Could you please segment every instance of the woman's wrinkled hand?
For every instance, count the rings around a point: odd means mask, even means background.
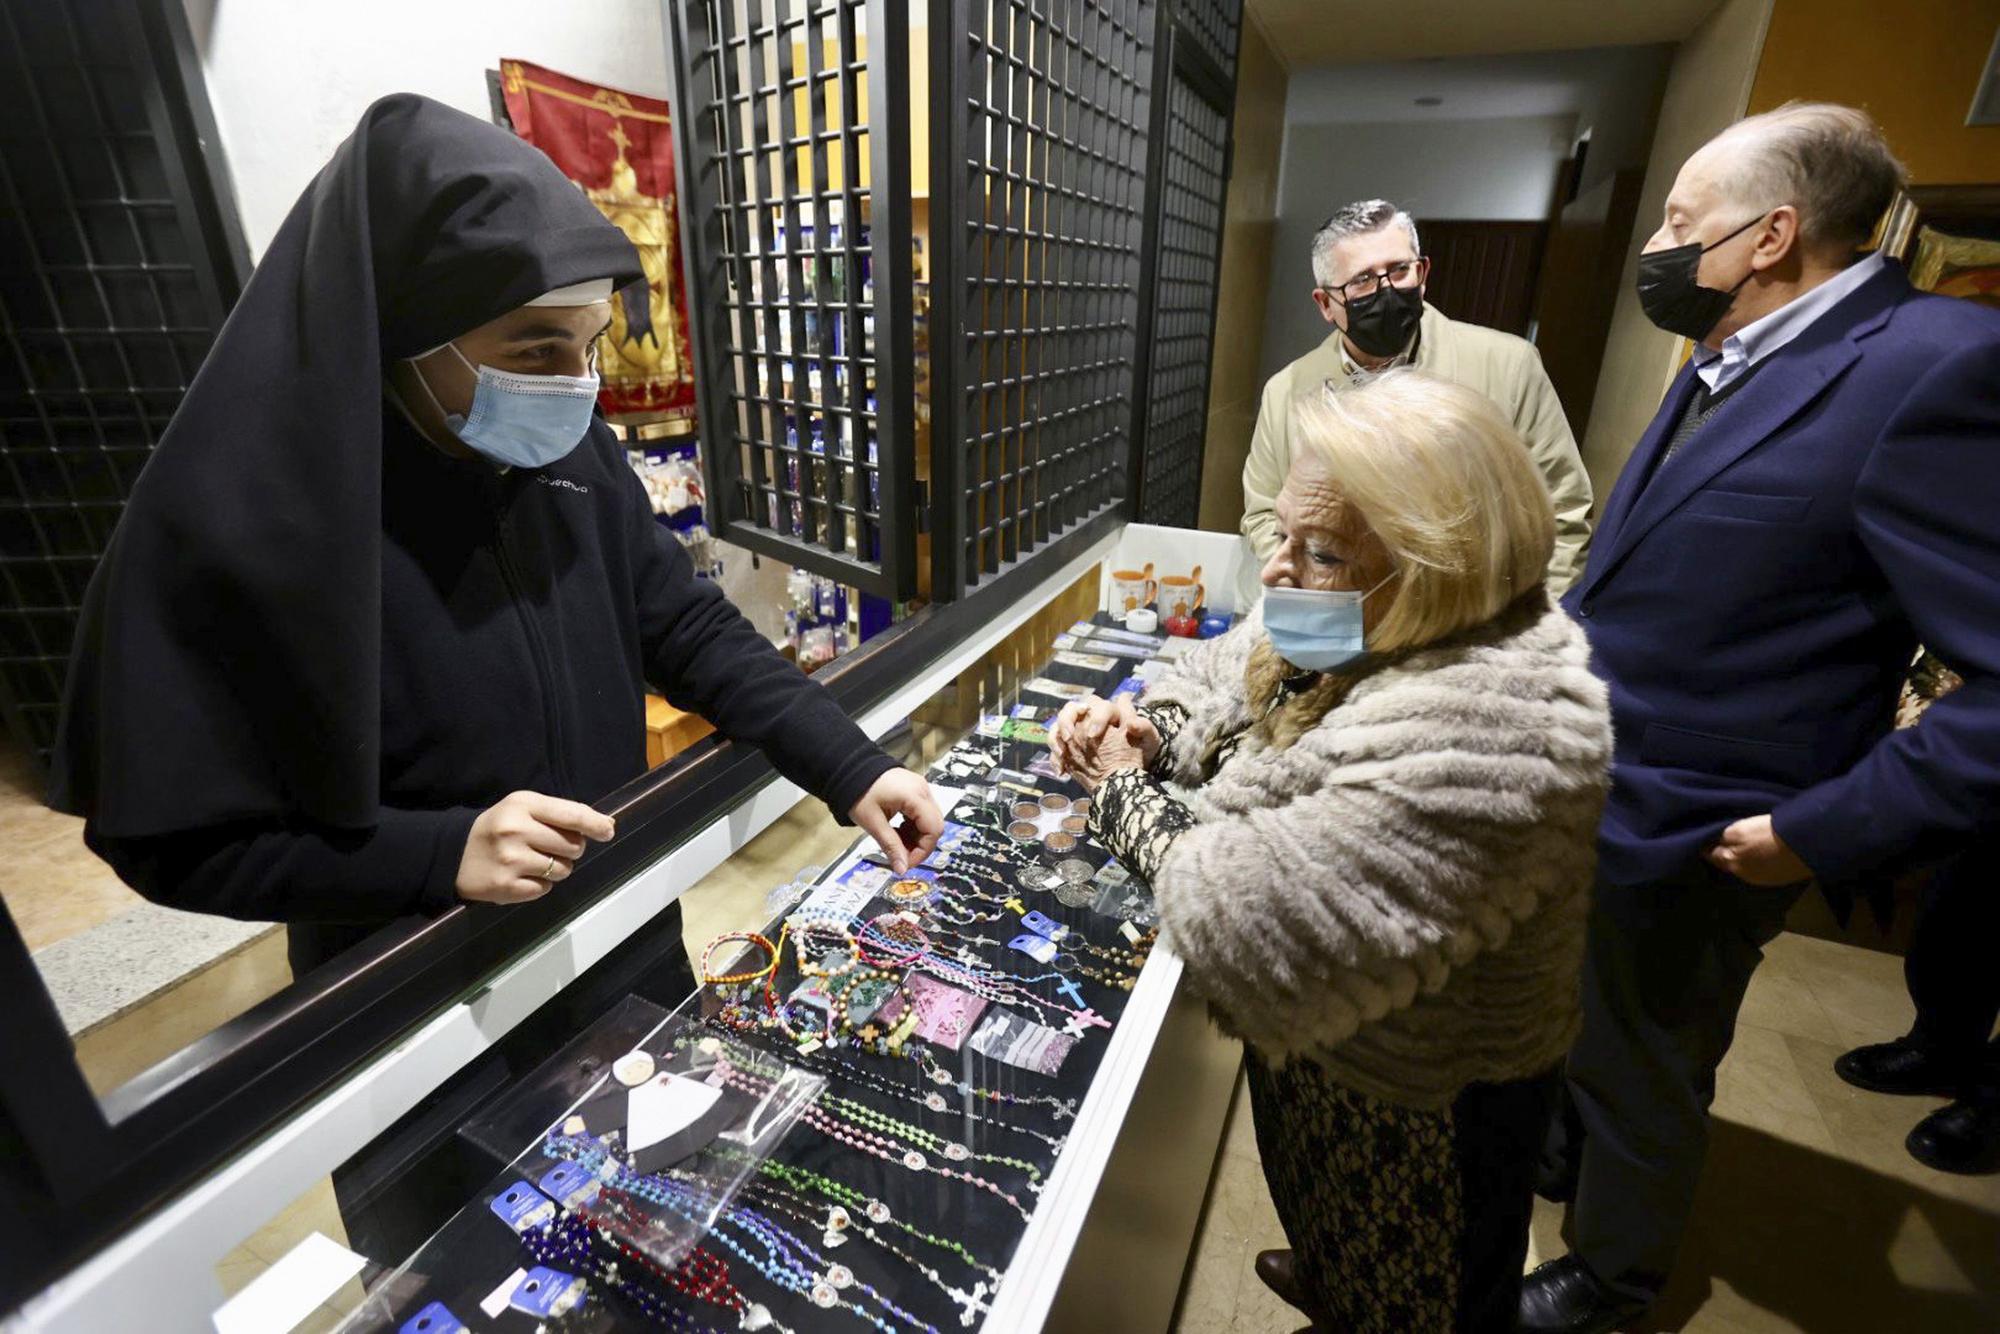
[[[1097,768],[1097,754],[1108,742],[1132,750],[1138,756],[1138,764],[1119,767],[1150,767],[1162,744],[1158,730],[1134,708],[1128,696],[1109,701],[1086,695],[1064,705],[1051,730],[1050,744],[1053,761],[1059,771],[1083,779],[1085,772]]]
[[[1148,764],[1145,752],[1129,731],[1122,728],[1111,728],[1106,730],[1086,758],[1068,768],[1067,773],[1093,795],[1105,779],[1116,773],[1128,771],[1144,772]]]

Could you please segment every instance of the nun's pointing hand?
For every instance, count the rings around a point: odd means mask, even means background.
[[[848,813],[850,819],[873,837],[897,875],[924,861],[935,849],[943,830],[943,817],[925,779],[907,769],[897,768],[882,774]],[[903,818],[900,825],[891,824],[899,814]]]
[[[568,877],[589,841],[606,842],[615,834],[613,820],[586,805],[530,791],[516,791],[481,813],[474,822],[455,881],[459,897],[469,901],[508,904],[527,902],[545,895],[555,883]]]

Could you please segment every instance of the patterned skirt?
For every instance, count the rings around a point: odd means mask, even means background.
[[[1311,1061],[1272,1067],[1251,1051],[1248,1074],[1257,1139],[1267,1183],[1294,1253],[1294,1274],[1333,1329],[1343,1334],[1429,1334],[1512,1329],[1525,1253],[1537,1152],[1553,1099],[1554,1074],[1502,1085],[1473,1085],[1448,1109],[1428,1112],[1385,1102],[1344,1087]]]

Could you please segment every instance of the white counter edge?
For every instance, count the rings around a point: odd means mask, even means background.
[[[980,1334],[1012,1334],[1041,1331],[1177,989],[1183,962],[1164,946],[1155,946],[1132,991],[1056,1165],[1047,1180],[1039,1202],[1004,1275]]]
[[[5,1329],[67,1334],[102,1334],[109,1330],[210,1330],[212,1312],[224,1301],[214,1265],[309,1189],[670,903],[796,804],[801,792],[775,777],[738,805],[533,948],[474,994],[441,1012],[267,1135],[27,1302],[6,1323]],[[907,685],[856,720],[871,737],[880,737],[1038,612],[1116,547],[1121,530],[1114,530],[1043,581],[969,639],[932,663]],[[1095,1086],[1078,1113],[1076,1140],[1113,1100],[1120,1119],[1131,1096],[1130,1086],[1108,1101]],[[1075,1155],[1066,1152],[1043,1195],[1046,1203],[1070,1205],[1056,1194]],[[1075,1220],[1050,1258],[1066,1257],[1089,1200],[1074,1202]],[[1108,1139],[1095,1165],[1075,1173],[1093,1188],[1109,1151]],[[1039,1210],[1021,1246],[1024,1259],[1044,1213],[1071,1210]],[[1148,981],[1143,976],[1132,1000],[1138,1004]],[[1122,1049],[1115,1039],[1105,1069]],[[1044,1313],[1055,1285],[1039,1304]]]

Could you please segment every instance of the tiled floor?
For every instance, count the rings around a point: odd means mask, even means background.
[[[1721,1070],[1711,1153],[1692,1228],[1673,1282],[1656,1314],[1638,1329],[1730,1334],[1802,1331],[1812,1334],[1956,1334],[2000,1329],[2000,1177],[1963,1177],[1931,1172],[1910,1158],[1901,1145],[1908,1128],[1942,1100],[1892,1098],[1856,1091],[1834,1076],[1831,1061],[1850,1046],[1902,1034],[1912,1018],[1898,957],[1789,933],[1773,943],[1749,990],[1733,1050]],[[1270,1294],[1250,1270],[1256,1251],[1285,1243],[1264,1186],[1245,1093],[1240,1085],[1182,1296],[1177,1334],[1265,1334],[1299,1329],[1305,1320]],[[1538,1201],[1529,1264],[1564,1252],[1562,1209]]]

